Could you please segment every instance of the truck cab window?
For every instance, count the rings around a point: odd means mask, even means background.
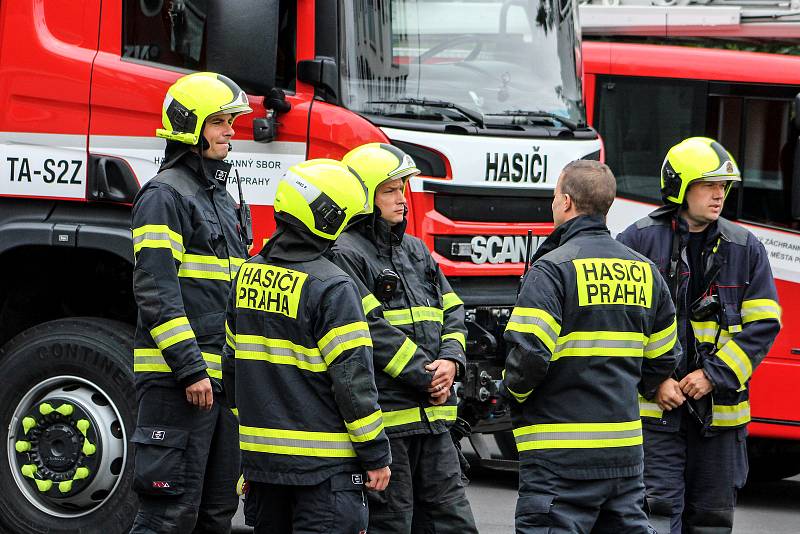
[[[651,78],[639,78],[600,76],[597,83],[599,115],[596,126],[604,141],[606,161],[617,178],[619,197],[657,204],[661,204],[659,175],[664,156],[669,148],[688,136],[702,135],[705,125],[702,121],[705,114],[705,82]]]

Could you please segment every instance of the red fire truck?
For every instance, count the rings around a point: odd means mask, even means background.
[[[618,197],[609,216],[609,225],[616,233],[660,204],[658,173],[667,149],[687,136],[704,135],[717,139],[735,156],[744,176],[741,186],[732,190],[726,202],[724,216],[745,226],[760,239],[768,251],[783,310],[783,328],[765,361],[757,368],[752,381],[752,421],[750,429],[751,478],[778,479],[800,473],[800,325],[794,313],[800,293],[800,120],[800,56],[719,49],[726,42],[692,39],[687,46],[600,42],[583,42],[588,121],[598,129],[604,140],[605,159],[618,179]],[[728,41],[739,46],[758,46],[760,41]],[[778,48],[776,38],[759,44]]]
[[[600,140],[586,124],[581,88],[580,41],[574,0],[171,0],[30,0],[0,3],[0,377],[0,421],[4,436],[0,445],[0,525],[13,532],[121,532],[130,524],[136,505],[129,488],[132,457],[127,441],[136,423],[131,350],[135,308],[131,292],[132,258],[129,205],[142,184],[155,174],[165,145],[154,137],[166,88],[182,74],[197,70],[219,71],[231,77],[249,92],[254,113],[237,120],[232,160],[252,209],[257,247],[273,232],[271,205],[277,181],[286,167],[310,157],[340,157],[354,146],[376,141],[393,143],[412,155],[423,172],[409,184],[410,232],[424,239],[468,308],[470,369],[461,387],[462,416],[485,432],[497,427],[483,400],[490,396],[505,354],[501,334],[513,302],[525,252],[525,234],[546,235],[551,229],[550,201],[553,185],[563,165],[577,158],[600,158]]]

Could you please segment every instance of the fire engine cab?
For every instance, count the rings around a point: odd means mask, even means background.
[[[460,390],[462,418],[488,432],[503,425],[486,404],[505,357],[502,332],[515,299],[528,230],[541,237],[551,232],[551,193],[562,166],[573,159],[600,157],[601,141],[586,121],[582,97],[580,39],[575,0],[33,0],[0,3],[0,374],[5,382],[0,390],[0,478],[6,482],[0,497],[0,525],[14,532],[122,532],[130,523],[137,507],[130,491],[132,457],[128,442],[136,422],[131,349],[135,309],[131,292],[132,254],[129,207],[140,186],[155,175],[165,144],[154,136],[166,90],[181,74],[203,70],[225,73],[249,92],[254,113],[238,120],[231,159],[253,213],[256,248],[273,232],[271,205],[278,178],[291,165],[308,158],[337,157],[366,142],[393,143],[411,155],[422,170],[408,190],[410,232],[423,238],[469,310],[468,371]]]

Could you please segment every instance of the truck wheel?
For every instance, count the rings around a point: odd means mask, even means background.
[[[4,480],[0,500],[0,523],[13,532],[40,533],[114,533],[127,531],[136,512],[137,502],[131,489],[132,457],[128,447],[128,440],[135,426],[137,405],[131,364],[133,329],[129,324],[97,318],[68,318],[40,324],[19,334],[0,349],[0,376],[4,379],[0,391],[0,428],[4,434],[0,443],[0,480]]]
[[[497,445],[504,460],[519,460],[519,457],[512,431],[500,431],[493,434]]]

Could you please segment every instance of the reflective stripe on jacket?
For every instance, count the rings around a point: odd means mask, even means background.
[[[211,179],[201,175],[199,157],[188,154],[174,166],[162,171],[142,188],[134,202],[132,214],[132,233],[135,262],[133,278],[138,315],[134,346],[133,363],[138,390],[153,384],[185,387],[207,375],[217,382],[221,381],[221,351],[224,344],[224,313],[232,278],[246,257],[246,250],[238,234],[236,204],[225,188],[225,180]],[[206,166],[227,177],[228,163],[205,160]]]
[[[239,435],[245,479],[262,482],[292,485],[318,484],[338,472],[376,469],[390,464],[391,458],[373,375],[372,342],[355,284],[340,269],[324,258],[303,262],[268,262],[258,254],[242,266],[235,281],[235,289],[230,295],[225,324],[226,342],[223,358],[223,373],[227,393],[240,417]]]
[[[538,463],[567,478],[605,478],[631,476],[641,473],[643,457],[638,395],[652,396],[659,384],[672,373],[679,355],[674,310],[667,287],[652,263],[613,240],[601,220],[581,215],[559,227],[542,246],[548,251],[536,261],[524,280],[519,297],[503,335],[510,346],[503,382],[512,406],[513,431],[522,463]]]
[[[685,221],[679,220],[679,229],[681,260],[679,266],[680,275],[677,295],[678,329],[682,346],[687,343],[687,329],[692,328],[698,352],[702,354],[702,368],[714,387],[708,398],[712,401],[708,415],[711,430],[722,430],[744,426],[750,421],[749,382],[752,373],[768,352],[780,329],[781,310],[767,254],[763,245],[751,232],[721,217],[709,226],[704,252],[709,259],[719,263],[720,270],[715,282],[722,308],[718,317],[703,321],[690,321],[688,316],[689,304],[688,299],[689,279],[696,274],[690,272],[686,252],[689,235]],[[618,236],[618,240],[653,260],[666,279],[669,273],[673,230],[674,209],[660,208],[629,227]],[[664,413],[652,406],[642,406],[643,421],[657,429],[677,431],[683,409]],[[684,354],[678,370],[679,379],[692,370]]]
[[[427,364],[437,359],[453,360],[463,373],[465,366],[466,327],[463,302],[454,292],[422,241],[404,233],[405,223],[391,228],[378,216],[369,216],[354,224],[342,234],[333,247],[333,261],[357,281],[373,341],[377,385],[388,434],[398,436],[428,433],[438,434],[447,431],[457,416],[457,399],[452,389],[450,399],[443,406],[433,406],[428,399],[432,373],[424,369]],[[395,292],[388,300],[381,301],[375,296],[376,281],[385,269],[393,271],[400,279]]]

